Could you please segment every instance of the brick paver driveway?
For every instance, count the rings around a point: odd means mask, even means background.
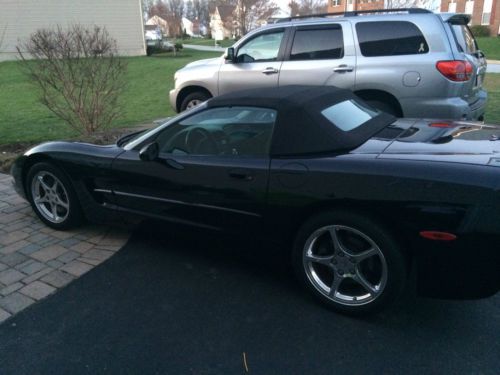
[[[0,173],[0,323],[39,300],[53,293],[111,256],[124,245],[128,238],[129,226],[114,227],[88,224],[77,230],[67,231],[55,231],[45,226],[36,216],[27,202],[17,195],[12,186],[12,177]]]

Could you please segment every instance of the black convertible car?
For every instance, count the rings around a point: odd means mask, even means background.
[[[17,160],[12,170],[18,192],[29,200],[40,219],[53,228],[64,229],[77,225],[84,218],[101,218],[111,212],[124,212],[216,229],[242,231],[290,244],[292,265],[299,279],[317,297],[339,311],[355,314],[371,312],[384,306],[400,294],[410,273],[415,275],[418,291],[427,296],[455,298],[479,298],[496,294],[500,285],[500,128],[476,123],[406,119],[397,119],[373,109],[348,91],[326,87],[291,86],[273,89],[249,90],[218,97],[172,119],[152,130],[123,137],[116,145],[102,146],[70,142],[51,142],[34,147]]]

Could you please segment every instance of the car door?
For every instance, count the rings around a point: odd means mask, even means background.
[[[207,108],[168,126],[156,135],[144,143],[156,142],[159,147],[159,157],[153,161],[140,161],[138,148],[125,151],[113,162],[113,168],[116,179],[114,189],[117,205],[126,209],[171,220],[215,228],[238,229],[258,226],[265,211],[269,165],[269,150],[276,112],[271,109],[251,107],[224,107],[220,108]]]
[[[235,56],[234,61],[226,61],[221,67],[219,71],[219,83],[218,87],[219,95],[240,89],[264,87],[276,87],[278,84],[278,79],[281,66],[284,44],[285,28],[278,28],[265,31],[254,36],[240,45],[235,51]]]
[[[326,24],[302,26],[295,28],[293,36],[288,43],[279,78],[279,85],[303,84],[318,85],[330,85],[350,89],[354,87],[355,81],[356,57],[351,27],[349,22],[338,22]]]

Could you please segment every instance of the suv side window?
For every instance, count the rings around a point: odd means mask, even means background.
[[[274,125],[277,113],[273,108],[243,107],[224,107],[207,109],[166,127],[156,138],[161,153],[166,153],[180,155],[204,155],[253,156],[267,156],[269,152]]]
[[[331,59],[339,59],[343,57],[344,53],[344,47],[342,29],[340,25],[332,25],[327,28],[316,28],[298,29],[295,34],[290,55],[290,60],[308,60]]]
[[[427,42],[419,29],[413,23],[406,21],[379,21],[375,22],[358,22],[355,26],[362,55],[367,57],[405,55],[429,53],[429,48]]]
[[[261,34],[250,40],[238,49],[236,60],[239,63],[243,63],[265,61],[276,61],[285,30],[280,30],[278,31],[269,33]]]

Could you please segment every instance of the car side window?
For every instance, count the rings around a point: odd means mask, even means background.
[[[290,55],[290,60],[308,60],[331,59],[338,59],[343,57],[344,53],[344,46],[342,29],[340,25],[334,24],[327,28],[312,29],[298,29],[295,34]]]
[[[360,49],[363,56],[367,57],[424,54],[429,52],[429,47],[422,33],[415,24],[407,21],[378,21],[374,22],[357,22],[356,28]]]
[[[277,59],[282,39],[285,31],[281,30],[274,32],[262,34],[257,36],[238,48],[236,59],[236,63],[244,63],[264,61],[276,61]]]
[[[207,109],[171,125],[166,128],[157,136],[156,141],[159,145],[160,153],[164,153],[176,155],[212,155],[237,157],[242,156],[267,156],[269,153],[272,135],[277,114],[274,109],[240,106],[242,107],[224,107]]]

